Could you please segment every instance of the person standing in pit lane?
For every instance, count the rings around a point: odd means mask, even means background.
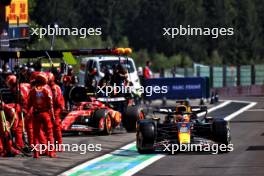
[[[13,107],[8,105],[3,102],[0,102],[1,106],[0,107],[1,112],[0,127],[0,138],[1,142],[0,142],[2,150],[0,151],[0,155],[6,157],[15,156],[21,154],[21,153],[14,145],[13,138],[11,130],[14,129],[16,129],[18,125],[18,118],[17,113],[16,113],[14,108]]]
[[[55,118],[53,106],[53,103],[52,92],[49,86],[47,85],[48,81],[47,75],[43,72],[39,72],[39,74],[35,75],[35,85],[31,90],[29,94],[28,107],[29,111],[32,107],[33,109],[33,136],[34,146],[36,146],[33,157],[35,158],[39,158],[40,153],[39,142],[40,144],[41,134],[41,128],[43,125],[43,131],[44,131],[47,138],[47,143],[53,145],[53,147],[48,149],[47,154],[51,157],[56,157],[56,153],[54,149],[53,124],[52,122]]]
[[[14,102],[12,103],[6,104],[9,106],[13,108],[14,108],[15,112],[14,112],[17,117],[16,121],[17,125],[16,126],[12,126],[11,131],[14,132],[15,136],[16,145],[19,149],[23,149],[24,147],[23,135],[24,127],[24,119],[23,114],[27,114],[26,109],[27,104],[27,100],[30,88],[30,85],[25,83],[26,84],[20,84],[18,87],[17,80],[17,79],[15,75],[9,75],[6,79],[6,84],[9,89],[14,96]]]
[[[147,60],[149,61],[146,61],[146,65],[143,70],[143,78],[142,83],[144,84],[141,84],[145,87],[146,87],[146,83],[148,79],[152,78],[153,76],[152,72],[150,68],[152,64],[151,61]],[[146,95],[147,94],[143,93],[143,99],[145,105],[146,103]],[[149,105],[151,102],[151,100],[149,100]]]
[[[64,98],[62,94],[61,88],[55,82],[55,76],[50,72],[47,73],[49,82],[48,83],[52,91],[53,99],[53,103],[55,119],[53,122],[53,132],[55,140],[55,143],[62,144],[61,120],[60,116],[62,111],[64,108],[65,107],[64,102]],[[59,151],[61,151],[60,148]]]
[[[151,61],[147,60],[149,61],[146,61],[146,66],[144,67],[143,74],[145,80],[148,79],[152,78],[152,72],[150,68],[152,64]]]
[[[74,75],[73,67],[71,66],[72,65],[68,66],[68,71],[67,75],[63,75],[62,78],[62,85],[64,90],[63,94],[65,102],[65,108],[66,110],[70,110],[71,108],[71,102],[69,96],[70,91],[75,84],[78,83],[78,80]]]

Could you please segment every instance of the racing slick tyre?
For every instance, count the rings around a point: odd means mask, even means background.
[[[112,119],[110,114],[108,110],[106,109],[100,109],[96,110],[93,116],[92,122],[94,127],[99,129],[99,134],[106,135],[111,135],[112,133]]]
[[[157,130],[154,122],[152,121],[154,120],[146,119],[142,119],[144,120],[139,120],[137,123],[136,143],[137,149],[140,154],[149,154],[154,152],[155,151],[154,146],[156,135],[156,130]]]
[[[144,114],[143,109],[137,106],[128,106],[124,114],[122,119],[123,125],[127,131],[128,132],[135,132],[136,130],[136,124],[138,120],[140,120],[144,119],[145,115]]]
[[[213,133],[213,137],[214,141],[215,141],[220,144],[218,145],[225,144],[226,146],[229,145],[231,142],[231,138],[230,127],[229,122],[223,119],[217,119],[215,120],[214,120],[212,125]],[[222,153],[228,152],[228,150],[226,151],[220,151],[218,152]]]

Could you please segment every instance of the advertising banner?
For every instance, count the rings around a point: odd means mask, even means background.
[[[145,81],[144,86],[150,86],[154,88],[156,86],[167,86],[167,93],[162,93],[156,94],[154,93],[150,96],[146,96],[145,98],[149,100],[160,99],[164,98],[165,97],[168,99],[185,99],[190,98],[188,99],[205,98],[209,98],[210,95],[209,90],[210,90],[209,85],[209,79],[206,77],[188,77],[184,78],[157,78],[149,79]]]

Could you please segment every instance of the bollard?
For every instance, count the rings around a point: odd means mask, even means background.
[[[215,103],[218,103],[219,101],[219,95],[216,91],[215,93],[214,100]]]
[[[164,97],[162,99],[162,106],[166,106],[167,104],[167,99],[168,98]]]
[[[200,105],[205,105],[204,98],[201,98],[200,101]]]
[[[214,104],[215,102],[215,93],[213,92],[211,93],[210,104]]]

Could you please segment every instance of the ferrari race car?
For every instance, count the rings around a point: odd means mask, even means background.
[[[207,116],[207,106],[189,106],[187,102],[181,102],[176,104],[176,108],[165,108],[161,109],[153,110],[152,118],[145,119],[137,121],[136,145],[139,153],[151,153],[155,151],[155,150],[164,151],[164,146],[173,145],[180,145],[184,144],[188,145],[193,144],[198,144],[202,146],[212,146],[213,144],[218,146],[222,144],[227,145],[231,144],[231,139],[229,122],[228,122],[223,119],[214,119]],[[222,151],[217,150],[217,153]],[[230,152],[228,150],[224,152]]]
[[[116,98],[101,98],[96,99],[94,93],[90,93],[85,87],[81,86],[75,86],[70,92],[70,98],[73,104],[74,104],[72,110],[69,112],[64,114],[62,118],[62,132],[87,132],[96,131],[102,134],[109,135],[111,134],[113,129],[120,125],[122,121],[122,125],[128,132],[136,130],[136,122],[140,119],[144,119],[144,114],[141,108],[134,106],[129,106],[125,107],[123,111],[119,111],[107,104],[108,101],[118,101],[118,97]]]

